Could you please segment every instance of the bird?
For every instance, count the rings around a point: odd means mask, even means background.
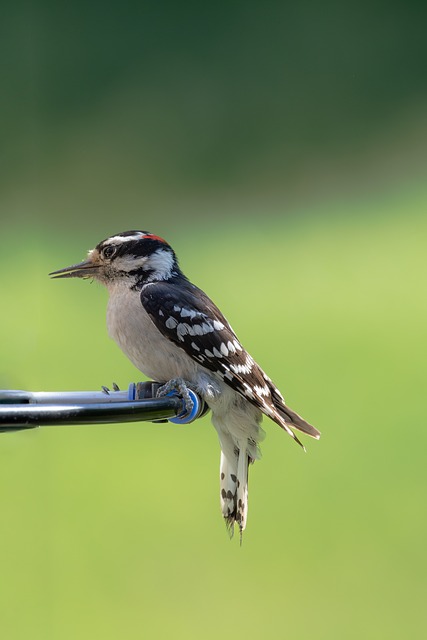
[[[186,277],[181,269],[175,252],[165,239],[148,231],[130,230],[113,235],[103,240],[87,253],[87,260],[48,274],[54,278],[90,278],[99,282],[108,289],[107,326],[109,335],[136,367],[145,375],[162,384],[159,395],[163,395],[174,388],[179,390],[183,397],[189,399],[188,388],[195,390],[209,407],[220,445],[220,502],[222,515],[231,538],[237,525],[241,542],[248,518],[248,468],[260,455],[260,443],[265,435],[260,422],[265,414],[304,448],[293,429],[318,439],[320,432],[287,406],[281,392],[243,346],[224,315],[209,297]]]

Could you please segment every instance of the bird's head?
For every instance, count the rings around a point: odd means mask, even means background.
[[[167,242],[161,238],[148,232],[133,230],[117,234],[102,241],[93,249],[89,251],[87,259],[80,263],[49,273],[54,278],[68,278],[75,277],[96,279],[108,287],[119,284],[126,284],[130,287],[137,287],[147,282],[167,280],[181,274],[178,265],[175,253]]]

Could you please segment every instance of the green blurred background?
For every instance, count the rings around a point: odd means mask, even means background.
[[[9,639],[215,638],[236,635],[248,638],[389,639],[426,638],[426,473],[425,382],[427,302],[425,297],[427,126],[426,37],[427,4],[418,2],[264,2],[213,2],[64,2],[4,2],[0,27],[2,136],[0,177],[2,334],[0,387],[36,390],[96,389],[115,380],[123,387],[140,376],[108,338],[105,327],[106,291],[85,281],[51,282],[46,273],[81,260],[88,249],[113,232],[142,227],[168,238],[179,254],[184,271],[210,294],[226,314],[245,345],[284,391],[287,402],[324,432],[320,442],[306,441],[306,456],[267,419],[263,460],[251,469],[249,522],[242,546],[228,539],[219,512],[218,483],[219,446],[209,418],[185,427],[144,424],[44,429],[0,436],[0,634]]]

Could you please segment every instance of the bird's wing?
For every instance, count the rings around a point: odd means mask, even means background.
[[[221,312],[205,293],[190,283],[180,283],[179,289],[172,283],[160,282],[145,285],[141,292],[141,303],[157,328],[162,334],[181,348],[194,360],[213,373],[277,423],[301,445],[290,427],[294,427],[316,438],[320,435],[316,429],[287,407],[279,391],[272,382],[242,346],[231,327]]]

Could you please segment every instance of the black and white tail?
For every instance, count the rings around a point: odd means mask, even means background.
[[[230,536],[234,534],[234,526],[235,522],[239,526],[240,540],[242,540],[242,535],[246,526],[248,510],[248,466],[251,461],[244,443],[230,462],[221,450],[220,473],[220,494],[222,514],[225,520]]]

